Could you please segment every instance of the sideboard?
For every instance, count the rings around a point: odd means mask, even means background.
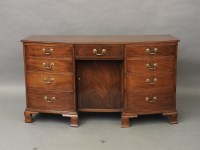
[[[176,99],[176,69],[177,59],[178,39],[170,35],[142,35],[120,36],[66,36],[44,35],[36,35],[23,39],[25,77],[26,91],[26,108],[24,114],[26,123],[32,123],[32,114],[45,113],[49,113],[62,114],[63,117],[71,117],[70,125],[78,127],[78,113],[83,112],[122,112],[121,116],[122,128],[130,127],[130,118],[134,118],[139,115],[154,114],[162,114],[168,117],[170,123],[173,124],[177,123]]]

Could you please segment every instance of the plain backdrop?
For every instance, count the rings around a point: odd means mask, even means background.
[[[180,39],[180,43],[178,57],[178,86],[187,87],[192,87],[197,88],[200,84],[200,65],[200,8],[199,10],[200,0],[61,0],[57,1],[53,0],[0,0],[0,85],[11,85],[15,84],[20,85],[24,85],[23,70],[22,45],[20,42],[21,39],[30,35],[42,34],[47,35],[51,34],[62,35],[115,35],[160,34],[171,34]]]
[[[196,100],[200,99],[200,45],[200,0],[0,0],[0,97],[1,95],[0,103],[2,108],[1,115],[7,120],[2,122],[9,122],[12,118],[12,114],[17,114],[19,118],[15,120],[24,128],[25,124],[21,125],[23,121],[23,113],[25,105],[23,55],[21,39],[31,35],[131,35],[146,34],[150,35],[161,34],[171,34],[180,39],[178,55],[177,86],[178,95],[177,98],[180,115],[183,117],[183,112],[187,111],[186,107],[199,109],[195,105],[200,103],[192,103]],[[199,144],[192,139],[192,137],[198,139],[199,135],[196,131],[189,140],[195,147]],[[188,128],[184,128],[178,133],[180,137],[184,137],[183,132]],[[9,149],[9,141],[1,147]],[[2,124],[1,128],[11,124],[16,124],[13,122],[6,124]],[[12,106],[6,106],[5,101],[9,102]],[[11,113],[9,117],[5,117],[8,111]],[[30,137],[26,135],[23,139],[29,139]],[[195,120],[199,120],[197,115]],[[193,133],[188,130],[188,134]],[[182,146],[179,142],[178,146]],[[137,134],[140,135],[140,130]],[[15,98],[19,99],[17,102]],[[190,114],[189,117],[194,116]],[[174,146],[169,148],[175,148]]]

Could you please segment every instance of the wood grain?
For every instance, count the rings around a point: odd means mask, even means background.
[[[93,45],[76,45],[75,48],[75,54],[76,59],[104,59],[104,60],[108,58],[109,59],[123,59],[123,52],[124,52],[123,50],[124,46],[122,45],[95,45],[91,44]],[[96,49],[98,54],[102,54],[102,50],[105,49],[106,51],[106,53],[104,55],[98,56],[92,51],[95,49]]]
[[[128,75],[127,78],[127,92],[137,91],[141,91],[156,90],[168,88],[171,89],[175,89],[175,77],[174,73],[170,73],[167,75],[162,75],[158,74],[154,76],[140,75]],[[154,79],[155,78],[159,79],[158,80],[155,85],[151,85],[145,81],[147,80],[145,79],[150,79],[152,83]]]
[[[45,90],[41,91],[37,90],[28,90],[28,107],[34,109],[50,110],[61,111],[72,111],[74,110],[73,101],[73,93],[64,92],[54,91],[49,91]],[[54,101],[51,103],[46,102],[44,99],[45,96],[47,96],[50,101],[52,97],[55,97],[55,101]]]
[[[71,126],[78,127],[78,112],[122,112],[122,127],[130,127],[129,119],[137,117],[139,115],[160,113],[168,117],[171,124],[177,123],[176,98],[176,65],[177,57],[178,39],[170,35],[158,35],[114,36],[39,36],[31,36],[22,40],[24,48],[24,65],[25,71],[27,107],[24,114],[26,122],[32,122],[32,114],[43,113],[53,113],[62,114],[62,116],[71,118]],[[102,51],[102,49],[106,49],[106,53],[102,56],[98,56],[92,51],[96,48],[99,55]],[[52,103],[47,103],[44,98],[46,95],[49,99],[55,96],[56,100]],[[152,83],[154,78],[158,79],[155,85],[150,85],[145,81],[148,77]],[[146,97],[151,97],[156,96],[156,101],[151,103],[146,101]],[[146,67],[148,63],[152,68],[155,62],[158,66],[153,70]],[[46,63],[46,68],[52,63],[55,64],[50,69],[45,69],[43,63]],[[156,53],[151,55],[145,51],[148,47],[151,53]],[[53,78],[52,82],[46,84],[44,77],[49,81]],[[156,47],[158,51],[153,51]],[[43,49],[47,50],[44,53]]]
[[[35,72],[39,71],[53,73],[64,73],[68,72],[67,73],[71,72],[72,74],[73,70],[73,63],[72,59],[53,59],[37,58],[26,58],[26,70],[29,71],[37,71]],[[51,65],[53,62],[53,66],[49,69],[44,67],[46,66],[47,67],[51,66]],[[44,66],[43,62],[44,64],[45,62],[45,66]]]
[[[72,44],[70,43],[77,44],[129,44],[133,43],[135,44],[140,43],[142,44],[147,42],[150,43],[169,43],[179,42],[179,39],[176,38],[171,35],[127,35],[115,36],[117,35],[112,36],[106,35],[108,36],[98,36],[90,35],[92,36],[87,35],[83,36],[78,35],[78,36],[52,35],[33,35],[22,40],[22,42],[27,43],[32,43],[30,42],[39,43],[65,43]]]
[[[127,55],[127,57],[140,57],[144,58],[145,57],[150,58],[154,58],[160,56],[171,56],[176,57],[176,49],[177,45],[175,44],[169,44],[171,45],[163,44],[162,45],[156,44],[147,44],[145,45],[146,44],[139,46],[131,45],[127,45],[125,48]],[[149,55],[146,51],[147,48],[151,49],[152,53],[155,47],[156,48],[158,49],[158,50],[155,55]]]
[[[78,93],[77,91],[78,97],[78,109],[121,109],[122,105],[121,84],[121,61],[78,61],[77,64],[77,79]]]
[[[72,92],[74,88],[73,87],[73,81],[74,76],[70,74],[51,74],[45,73],[31,72],[27,72],[27,87],[30,88],[45,90],[46,89],[52,89],[61,90],[65,91]],[[44,77],[45,79],[46,77],[48,81],[50,81],[52,77],[53,78],[55,79],[51,82],[53,83],[47,83],[44,81]]]
[[[147,76],[152,75],[163,73],[163,74],[167,74],[175,72],[176,68],[176,59],[172,58],[168,57],[170,58],[155,58],[137,59],[128,59],[126,60],[127,68],[126,72],[129,74],[146,74]],[[147,68],[146,64],[149,64],[151,68],[155,68],[156,69],[151,69]],[[154,67],[155,62],[157,65],[157,67]]]
[[[36,57],[53,58],[65,58],[69,57],[72,58],[73,49],[72,45],[62,44],[27,44],[29,45],[25,45],[25,56],[28,57]],[[47,51],[51,49],[52,47],[53,51],[50,55],[45,55],[43,49],[44,47]]]
[[[160,91],[142,92],[132,92],[127,94],[127,102],[128,100],[125,112],[130,112],[134,113],[139,114],[146,112],[151,113],[157,111],[157,112],[159,111],[161,112],[165,110],[175,109],[175,96],[176,98],[175,92],[171,90],[172,91],[167,90],[169,91]],[[146,97],[152,98],[151,97],[151,96],[155,97],[158,99],[151,103],[146,101]]]

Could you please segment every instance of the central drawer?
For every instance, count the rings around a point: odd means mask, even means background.
[[[80,60],[83,59],[100,59],[111,59],[120,60],[124,59],[123,56],[124,56],[123,53],[124,46],[122,45],[97,45],[89,44],[87,45],[76,45],[75,48],[75,55],[76,59]]]

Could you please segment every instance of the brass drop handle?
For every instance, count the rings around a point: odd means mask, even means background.
[[[101,53],[98,53],[97,49],[93,49],[93,53],[97,55],[97,56],[101,56],[105,54],[106,53],[106,49],[102,49]]]
[[[52,63],[49,65],[48,65],[45,63],[43,63],[44,68],[48,70],[52,69],[52,68],[54,65],[54,63]]]
[[[158,66],[157,63],[155,63],[152,65],[148,63],[147,62],[146,67],[150,70],[155,70],[157,67]]]
[[[154,55],[158,52],[158,48],[154,48],[152,51],[150,48],[147,48],[146,51],[149,55]]]
[[[53,51],[53,48],[48,49],[44,48],[42,50],[44,55],[51,55]]]
[[[155,85],[157,83],[158,79],[156,78],[153,79],[153,82],[151,82],[151,81],[148,77],[146,80],[146,84],[147,83],[151,85]]]
[[[46,96],[44,96],[44,100],[48,103],[53,103],[56,99],[57,98],[53,97],[50,99]]]
[[[43,81],[47,84],[51,84],[52,82],[53,80],[54,82],[54,78],[49,78],[51,79],[47,78],[49,79],[46,78],[43,78]]]
[[[150,97],[146,97],[145,100],[150,103],[154,103],[157,99],[157,97],[152,95],[152,93]]]

